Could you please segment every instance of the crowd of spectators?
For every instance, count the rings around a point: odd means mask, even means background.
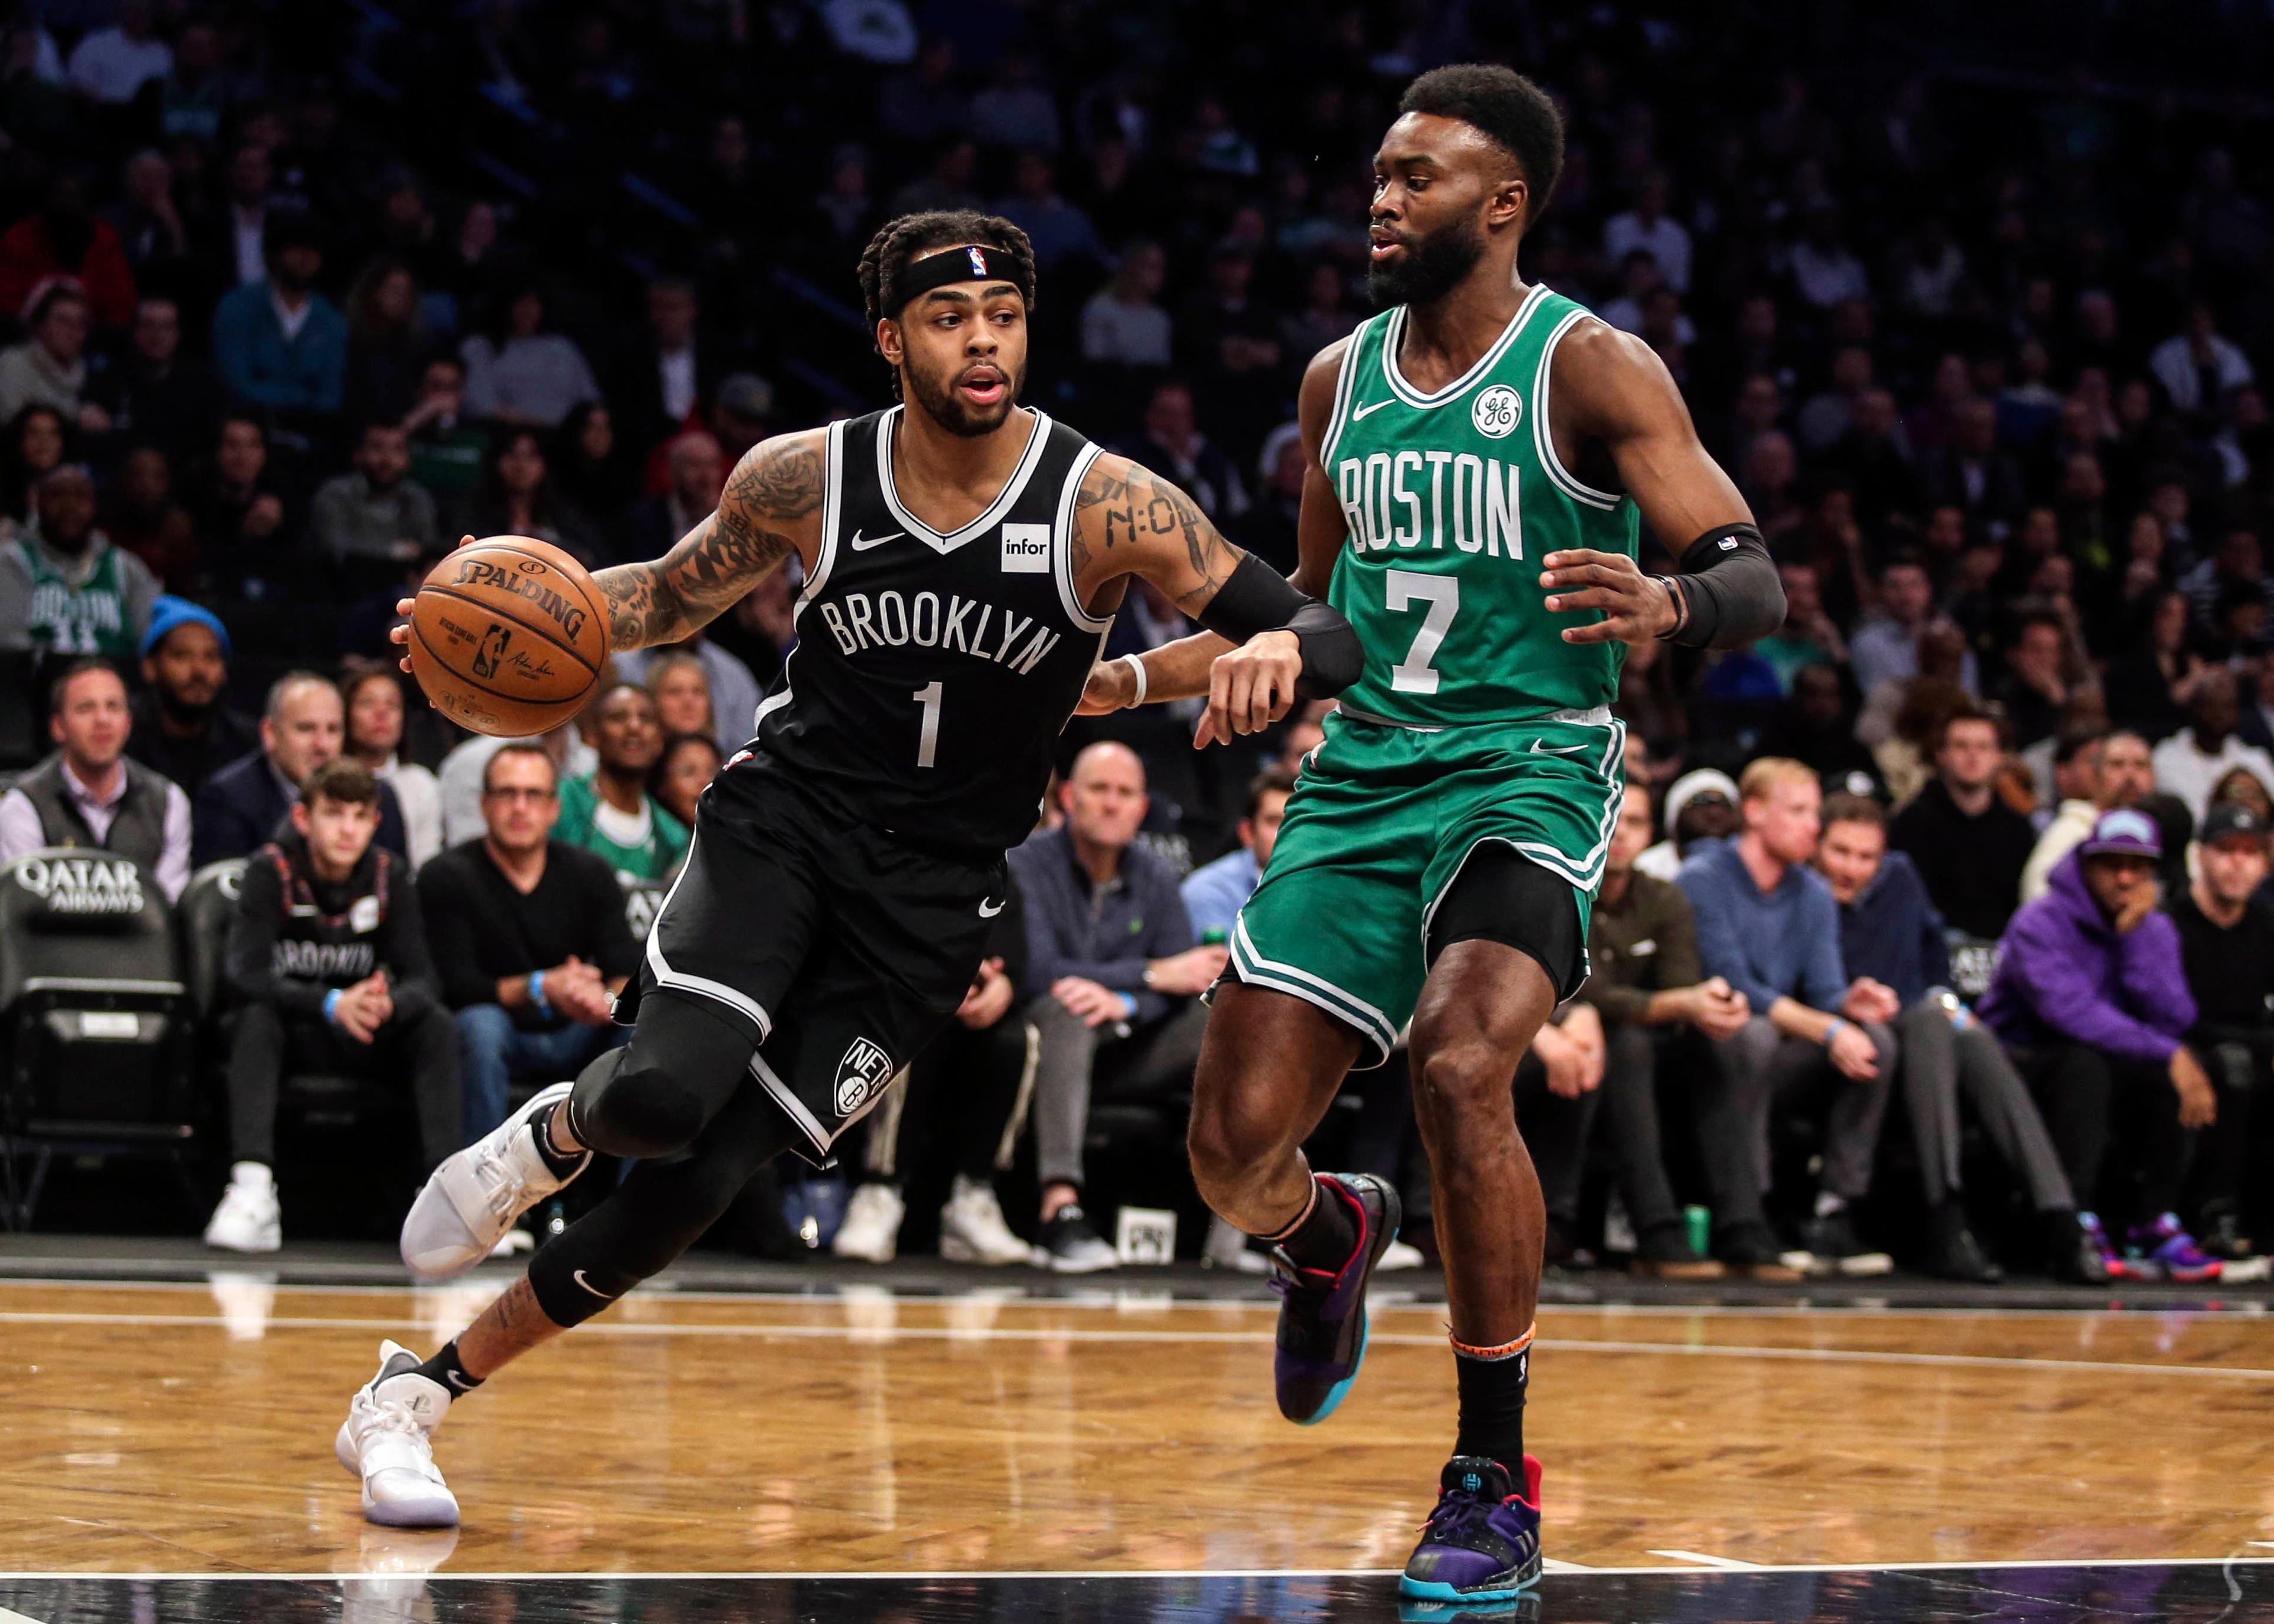
[[[1789,618],[1749,650],[1633,650],[1621,680],[1631,788],[1595,918],[1594,978],[1516,1080],[1562,1252],[1617,1241],[1648,1270],[1877,1268],[1886,1249],[1968,1278],[2009,1260],[2196,1270],[2247,1259],[2250,1101],[2270,1070],[2266,928],[2247,862],[2274,809],[2274,628],[2267,625],[2274,440],[2255,367],[2274,353],[2267,119],[2244,92],[2274,30],[2245,10],[2115,3],[2056,31],[2029,6],[1873,23],[1770,0],[1702,19],[1529,4],[1109,5],[1099,0],[697,0],[269,8],[171,0],[13,0],[0,45],[0,688],[55,752],[0,803],[0,856],[64,838],[135,850],[171,896],[198,865],[283,846],[319,901],[357,881],[311,843],[312,805],[364,807],[395,898],[418,897],[433,966],[388,966],[393,1003],[332,983],[355,1027],[456,1011],[463,1129],[493,1121],[515,1080],[560,1075],[602,1041],[606,989],[631,967],[594,905],[670,874],[701,793],[793,645],[794,580],[778,576],[686,646],[625,658],[583,723],[524,748],[454,736],[382,665],[395,598],[460,532],[538,535],[599,564],[657,553],[710,509],[735,457],[766,432],[883,403],[848,273],[872,229],[906,208],[986,206],[1028,231],[1043,273],[1028,398],[1174,477],[1244,546],[1290,566],[1303,466],[1291,401],[1303,363],[1362,319],[1367,157],[1408,76],[1472,55],[1515,62],[1557,94],[1570,124],[1565,174],[1521,264],[1657,350],[1778,557]],[[1175,1100],[1231,911],[1257,873],[1314,715],[1248,751],[1186,749],[1190,716],[1165,707],[1075,725],[1051,824],[1015,857],[1029,930],[991,957],[954,1034],[862,1152],[847,1251],[888,1254],[915,1164],[948,1166],[940,1241],[983,1261],[1007,1252],[990,1182],[1027,1127],[1038,1174],[1009,1209],[1068,1268],[1108,1260],[1082,1210],[1094,1107]],[[1393,1065],[1364,1086],[1351,1157],[1399,1175],[1413,1151]],[[1111,654],[1182,634],[1174,605],[1133,592]],[[1617,1201],[1606,1227],[1582,1169],[1599,1148]],[[1999,1199],[2037,1214],[2029,1245],[1992,1223]],[[960,1119],[926,1102],[968,1086],[986,1108]],[[1676,1194],[1714,1214],[1693,1237]]]

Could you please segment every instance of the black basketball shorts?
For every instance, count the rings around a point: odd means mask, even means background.
[[[999,854],[968,859],[917,846],[888,831],[833,815],[772,766],[745,762],[725,770],[700,800],[689,854],[648,934],[643,968],[617,1004],[618,1022],[635,1022],[641,997],[654,987],[703,999],[748,1026],[755,1047],[748,1086],[764,1088],[824,1162],[843,1129],[875,1106],[899,1071],[950,1019],[968,991],[1006,895],[1006,865]]]

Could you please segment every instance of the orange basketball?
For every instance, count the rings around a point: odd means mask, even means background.
[[[577,715],[591,697],[608,652],[606,604],[589,574],[572,556],[549,543],[524,537],[505,536],[483,539],[452,553],[430,573],[416,595],[410,623],[409,654],[414,673],[429,698],[461,725],[485,734],[518,738],[541,733]]]

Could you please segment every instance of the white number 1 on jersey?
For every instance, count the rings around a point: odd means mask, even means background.
[[[942,680],[936,680],[912,693],[910,696],[923,707],[916,763],[921,769],[934,767],[944,688]]]
[[[1430,664],[1447,635],[1459,608],[1459,581],[1454,576],[1390,568],[1385,571],[1387,608],[1394,612],[1409,610],[1417,601],[1427,605],[1425,618],[1403,660],[1392,667],[1392,691],[1433,695],[1439,690],[1441,673]]]

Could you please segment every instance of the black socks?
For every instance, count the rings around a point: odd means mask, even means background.
[[[1339,1273],[1356,1250],[1359,1237],[1356,1215],[1342,1193],[1314,1174],[1313,1196],[1308,1211],[1280,1236],[1258,1237],[1282,1249],[1302,1269],[1331,1274]]]
[[[468,1374],[461,1363],[457,1341],[454,1339],[416,1369],[416,1372],[441,1386],[453,1400],[479,1387],[483,1381]]]
[[[1525,1484],[1523,1422],[1527,1387],[1531,1332],[1501,1349],[1473,1349],[1455,1342],[1459,1417],[1456,1455],[1481,1455],[1502,1464],[1518,1485]]]

